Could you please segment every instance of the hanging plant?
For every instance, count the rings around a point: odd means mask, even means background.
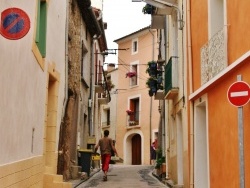
[[[149,4],[147,4],[143,7],[142,12],[145,14],[153,14],[155,9],[155,7]]]
[[[127,77],[131,78],[137,75],[136,72],[129,72],[127,73],[126,74],[126,79]]]
[[[126,111],[128,115],[132,115],[134,112],[130,110],[126,110]]]
[[[106,88],[108,91],[112,91],[110,90],[116,86],[112,83],[112,81],[111,80],[107,80],[106,83]]]
[[[146,73],[147,73],[151,76],[155,76],[156,78],[158,71],[158,67],[156,66],[158,66],[156,62],[154,61],[149,61],[148,64],[148,68],[147,66]]]
[[[153,78],[154,77],[149,77],[146,83],[147,87],[150,88],[151,88],[157,85],[157,79]]]

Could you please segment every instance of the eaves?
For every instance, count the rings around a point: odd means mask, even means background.
[[[122,37],[113,41],[113,42],[120,43],[118,42],[129,40],[133,38],[137,35],[140,36],[138,35],[143,34],[152,28],[150,27],[152,26],[146,26],[148,27],[145,27],[132,33]]]
[[[97,20],[94,12],[91,6],[91,1],[89,0],[77,0],[78,6],[80,10],[82,17],[91,36],[94,37],[96,35],[98,38],[102,33],[101,29]]]

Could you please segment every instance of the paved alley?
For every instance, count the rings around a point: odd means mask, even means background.
[[[77,186],[75,187],[80,188],[104,187],[106,188],[110,187],[115,188],[135,188],[133,187],[140,188],[145,188],[149,187],[160,188],[165,188],[169,186],[165,185],[152,175],[153,168],[152,166],[134,165],[110,165],[110,167],[108,175],[108,181],[104,181],[102,180],[103,176],[103,174],[101,170],[88,180],[84,182]]]

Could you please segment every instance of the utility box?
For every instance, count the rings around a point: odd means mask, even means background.
[[[80,157],[80,161],[79,161],[82,168],[81,170],[82,172],[86,172],[89,178],[90,174],[91,162],[93,151],[94,150],[88,149],[81,149],[79,150],[78,150]]]

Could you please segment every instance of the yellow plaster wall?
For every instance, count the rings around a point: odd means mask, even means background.
[[[40,156],[36,157],[25,160],[20,161],[2,166],[0,166],[0,182],[1,188],[10,187],[14,187],[18,188],[25,187],[43,187],[43,180],[44,160],[43,156]]]

